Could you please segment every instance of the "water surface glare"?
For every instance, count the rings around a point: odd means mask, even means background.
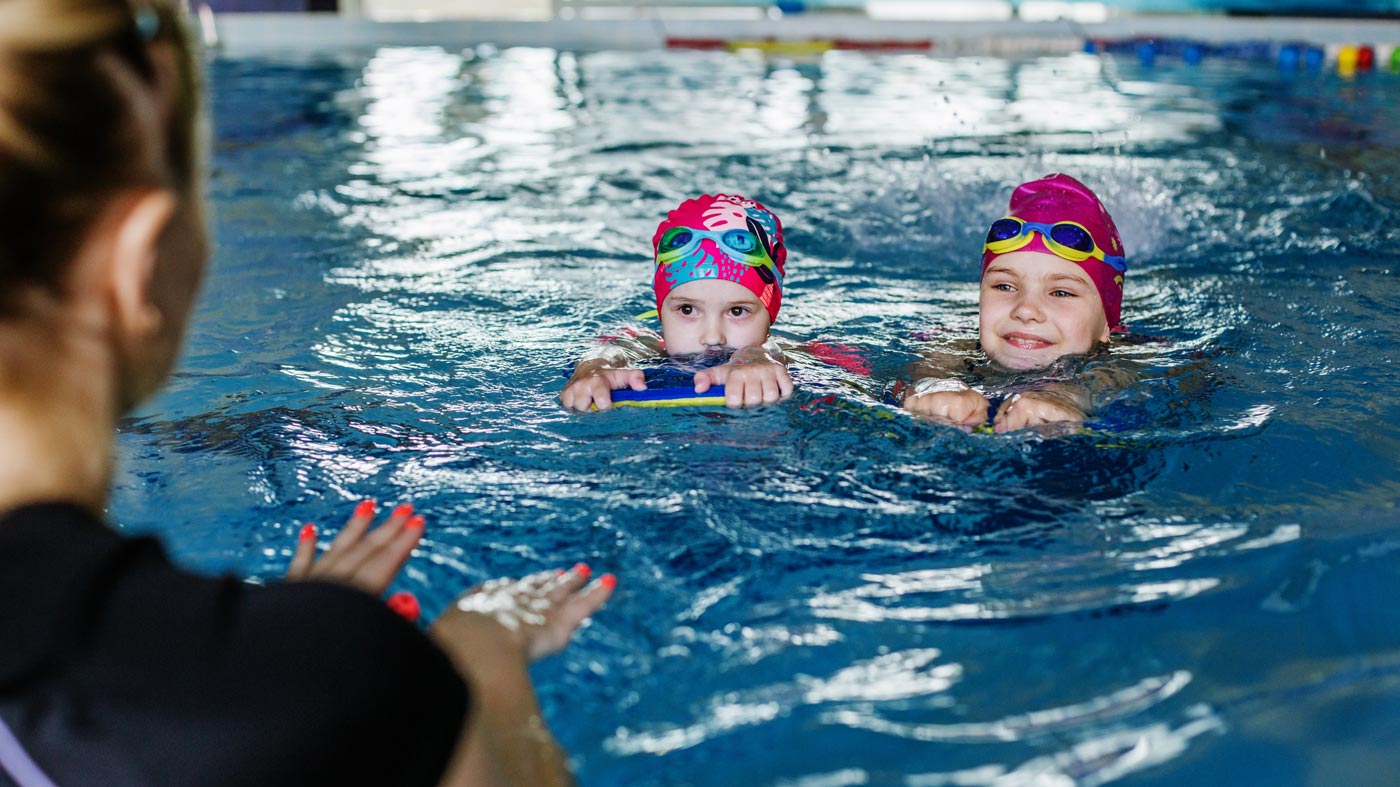
[[[1157,66],[1080,54],[1024,60],[832,53],[804,62],[714,52],[602,53],[386,48],[343,56],[211,61],[216,256],[185,359],[166,394],[123,424],[113,518],[131,532],[159,532],[183,564],[272,580],[285,568],[302,521],[332,533],[361,497],[411,502],[429,517],[425,542],[394,589],[411,590],[432,611],[478,580],[585,562],[620,576],[619,593],[566,653],[534,668],[546,714],[585,785],[737,785],[1384,784],[1400,762],[1400,526],[1395,358],[1400,342],[1400,76],[1290,74],[1241,62]],[[1017,183],[1058,170],[1092,184],[1113,211],[1131,258],[1124,319],[1149,342],[1129,349],[1150,371],[1082,435],[971,435],[904,418],[882,396],[924,342],[974,333],[980,239]],[[804,366],[792,401],[744,413],[697,409],[570,416],[554,403],[572,358],[649,307],[649,237],[663,213],[685,197],[720,190],[758,197],[783,218],[791,255],[779,331],[793,340],[850,343],[871,363],[871,375]]]

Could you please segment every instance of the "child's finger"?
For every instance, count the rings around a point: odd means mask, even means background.
[[[342,529],[335,538],[329,548],[330,551],[341,550],[357,542],[362,537],[372,521],[375,510],[375,502],[371,499],[365,499],[358,504]]]
[[[743,406],[744,397],[743,392],[744,385],[742,381],[736,382],[731,381],[726,384],[725,399],[726,408],[739,408]]]
[[[707,391],[714,385],[719,383],[714,372],[710,368],[696,373],[693,378],[694,384],[694,391],[697,393],[703,393]]]
[[[604,385],[600,390],[593,391],[590,402],[590,407],[595,407],[600,411],[606,411],[612,409],[613,404],[611,398],[611,389]]]
[[[744,398],[746,406],[755,407],[764,403],[765,399],[764,385],[762,381],[752,380],[745,387],[745,394]]]
[[[296,548],[287,573],[287,580],[297,580],[305,578],[308,574],[312,566],[316,550],[316,526],[312,523],[306,523],[300,531]]]
[[[608,376],[611,389],[630,388],[637,391],[646,390],[645,373],[639,369],[627,369],[610,372]]]
[[[764,381],[764,402],[767,404],[772,404],[780,401],[783,397],[781,386],[781,381],[777,376]]]
[[[794,385],[789,374],[785,368],[779,370],[778,383],[781,398],[787,398],[793,393]]]

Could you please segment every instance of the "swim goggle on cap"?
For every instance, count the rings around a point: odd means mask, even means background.
[[[1012,194],[1007,216],[993,223],[986,237],[983,250],[982,271],[998,256],[1020,250],[1047,252],[1076,264],[1090,277],[1100,297],[1108,324],[1113,331],[1123,330],[1121,319],[1122,288],[1127,268],[1121,238],[1111,217],[1095,194],[1085,185],[1067,175],[1055,174],[1019,186]]]
[[[672,289],[692,281],[706,279],[721,279],[738,283],[752,292],[767,310],[770,322],[775,321],[780,307],[786,255],[781,224],[776,215],[756,201],[739,196],[719,194],[703,196],[683,202],[659,225],[653,238],[655,268],[653,282],[658,312]]]

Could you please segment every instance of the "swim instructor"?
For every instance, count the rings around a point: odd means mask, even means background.
[[[569,781],[563,754],[541,721],[526,663],[564,648],[579,623],[603,604],[612,590],[611,577],[589,583],[582,569],[495,581],[462,596],[424,635],[375,598],[408,558],[422,525],[397,511],[371,530],[372,512],[362,507],[321,559],[299,550],[291,582],[266,587],[190,574],[173,567],[155,540],[123,537],[103,524],[118,418],[156,390],[174,363],[207,257],[199,126],[200,83],[180,12],[164,0],[0,0],[0,786],[305,785],[557,784]]]

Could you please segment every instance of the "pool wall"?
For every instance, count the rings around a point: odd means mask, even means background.
[[[1086,40],[1118,40],[1130,38],[1191,38],[1209,43],[1244,41],[1304,42],[1322,46],[1365,45],[1391,49],[1400,43],[1400,21],[1182,16],[1144,16],[1113,19],[1102,23],[998,21],[968,22],[885,20],[845,16],[806,15],[776,19],[744,20],[702,20],[619,19],[607,20],[390,22],[303,14],[221,14],[212,24],[218,47],[225,55],[240,56],[301,52],[310,53],[385,46],[439,46],[450,49],[489,44],[500,47],[531,46],[582,51],[659,49],[672,40],[801,42],[839,39],[848,42],[865,42],[878,49],[905,44],[915,48],[930,48],[937,54],[1050,54],[1078,50]]]

